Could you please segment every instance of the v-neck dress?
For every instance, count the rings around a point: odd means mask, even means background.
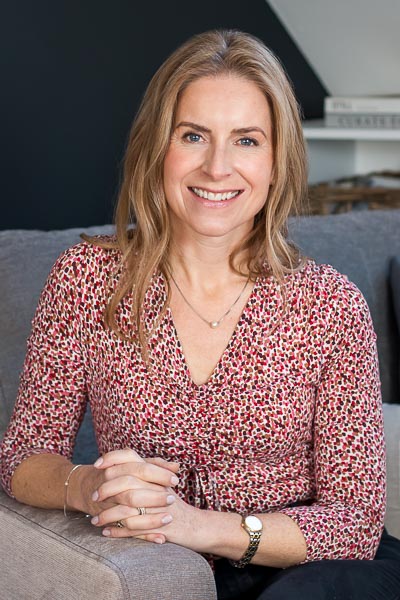
[[[124,340],[104,325],[104,309],[118,278],[121,256],[117,250],[106,250],[83,242],[67,250],[55,264],[42,293],[32,327],[16,406],[0,450],[0,478],[6,490],[11,494],[11,477],[22,460],[36,453],[57,453],[71,458],[77,431],[89,400],[100,454],[119,448],[131,447],[144,457],[158,456],[181,462],[179,494],[184,500],[201,509],[250,513],[265,513],[278,511],[291,517],[303,532],[307,545],[307,560],[373,558],[382,532],[385,507],[385,459],[380,391],[374,329],[365,300],[354,285],[328,265],[317,265],[311,260],[297,273],[287,275],[281,285],[273,278],[258,278],[233,334],[207,383],[197,386],[191,378],[169,309],[159,318],[167,294],[162,274],[154,274],[143,305],[143,316],[149,339],[149,360],[145,364],[135,337],[129,294],[120,304],[116,315],[120,329],[134,340]]]

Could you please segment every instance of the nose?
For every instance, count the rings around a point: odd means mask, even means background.
[[[231,151],[230,153],[230,148],[224,145],[210,144],[205,155],[203,165],[203,172],[207,174],[212,180],[220,180],[226,178],[231,174],[233,169]]]

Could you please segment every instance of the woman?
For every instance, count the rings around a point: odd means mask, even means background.
[[[173,542],[213,557],[219,598],[394,598],[400,589],[398,541],[382,535],[385,505],[385,471],[381,408],[374,333],[367,307],[357,288],[329,266],[318,266],[302,257],[286,238],[286,219],[306,194],[306,160],[297,105],[289,83],[277,59],[257,39],[239,32],[223,31],[197,35],[176,51],[162,66],[151,81],[131,131],[117,213],[117,238],[92,239],[65,252],[55,265],[41,297],[28,347],[17,405],[2,447],[2,482],[21,503],[86,512],[107,537],[140,537],[154,543]],[[101,456],[94,465],[72,465],[69,459],[87,398],[90,402]],[[378,550],[382,559],[389,541],[394,549],[393,559],[371,561]],[[137,229],[128,230],[133,214]]]

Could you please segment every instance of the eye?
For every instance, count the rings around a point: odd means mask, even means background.
[[[188,132],[183,135],[183,139],[189,142],[190,143],[197,143],[201,141],[202,140],[202,136],[200,134],[192,132]]]
[[[257,140],[253,138],[248,137],[244,137],[239,140],[239,145],[249,147],[254,146],[258,146],[259,144]]]

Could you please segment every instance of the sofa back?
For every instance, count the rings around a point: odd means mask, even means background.
[[[306,254],[317,261],[330,263],[356,283],[363,293],[370,307],[377,333],[383,395],[384,402],[400,402],[397,373],[399,356],[399,337],[396,331],[391,297],[388,286],[390,261],[393,256],[400,255],[400,210],[394,211],[361,211],[332,216],[320,216],[293,218],[290,222],[290,236]],[[17,392],[19,376],[24,358],[26,343],[38,298],[49,271],[57,256],[67,247],[79,241],[82,228],[69,230],[45,232],[41,231],[13,230],[0,232],[0,280],[1,284],[0,305],[0,439],[10,417]],[[96,454],[95,442],[87,419],[79,434],[75,459],[81,462],[89,462]],[[85,233],[108,233],[114,230],[110,226],[85,228]]]

